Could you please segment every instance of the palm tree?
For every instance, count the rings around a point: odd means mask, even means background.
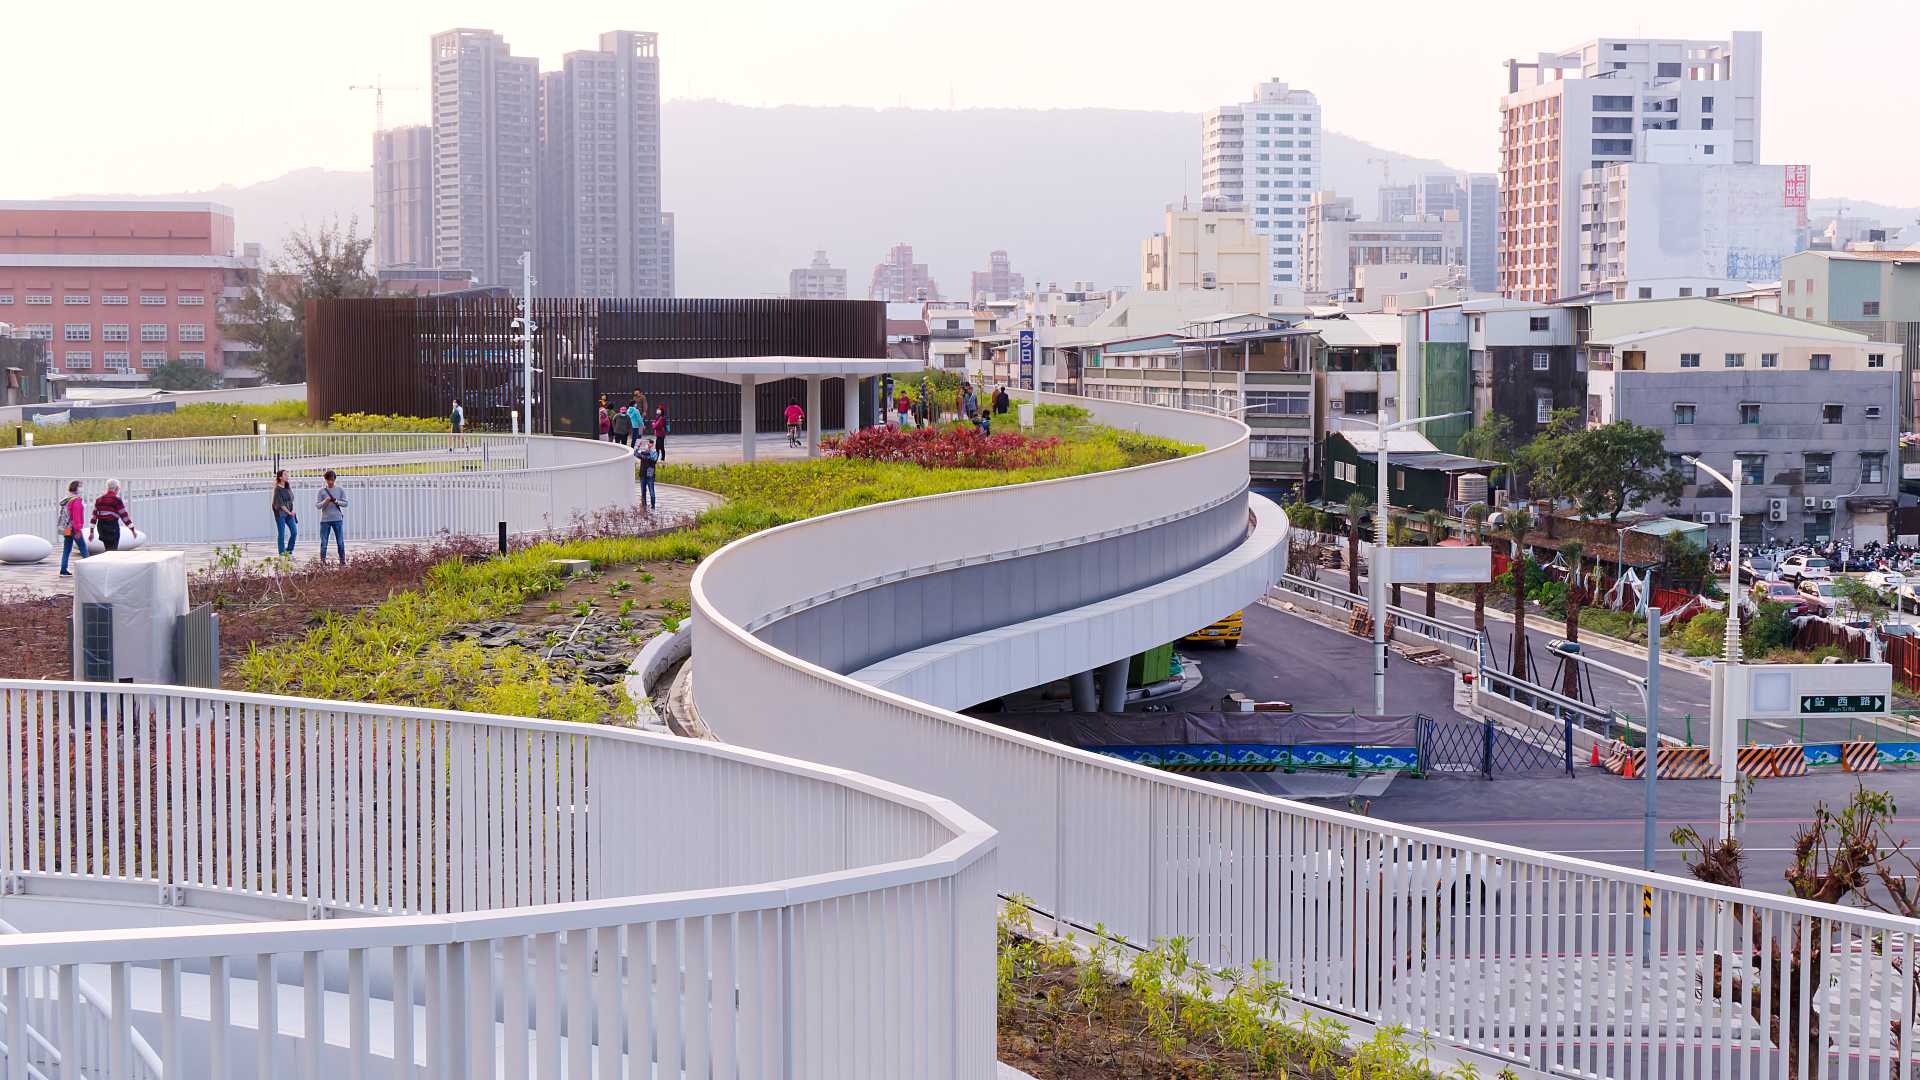
[[[1526,623],[1526,558],[1524,550],[1525,539],[1533,528],[1533,516],[1526,507],[1516,506],[1506,511],[1501,528],[1508,540],[1512,562],[1510,570],[1514,597],[1514,626],[1512,636],[1511,661],[1510,671],[1517,678],[1526,679],[1527,644]]]
[[[1578,642],[1578,627],[1581,602],[1581,584],[1584,549],[1584,543],[1571,539],[1560,547],[1560,554],[1568,561],[1568,570],[1565,609],[1566,614],[1565,631],[1565,641]],[[1562,691],[1565,696],[1578,700],[1580,683],[1577,663],[1566,662]]]
[[[1412,534],[1405,514],[1391,514],[1388,534],[1390,546],[1409,546]],[[1401,584],[1396,580],[1390,582],[1390,607],[1399,607],[1401,602]]]
[[[1371,499],[1362,491],[1356,490],[1348,496],[1345,506],[1347,512],[1348,534],[1348,592],[1358,595],[1359,585],[1358,552],[1360,520],[1371,505]]]
[[[1445,539],[1445,529],[1446,517],[1440,510],[1432,509],[1423,514],[1423,521],[1430,545],[1437,546]],[[1436,584],[1429,580],[1426,584],[1426,598],[1425,615],[1430,618],[1436,617]]]
[[[1485,503],[1475,502],[1467,508],[1464,515],[1471,530],[1473,545],[1478,546],[1483,542],[1485,524],[1489,510]],[[1475,582],[1473,587],[1474,609],[1474,626],[1476,631],[1485,630],[1485,582]]]

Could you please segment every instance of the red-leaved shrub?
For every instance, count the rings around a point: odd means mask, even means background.
[[[1051,437],[1038,439],[1015,433],[984,435],[972,428],[958,425],[904,430],[890,426],[864,429],[836,439],[823,440],[823,447],[829,454],[863,460],[906,463],[932,468],[950,467],[1007,471],[1048,464],[1057,456],[1059,440]]]

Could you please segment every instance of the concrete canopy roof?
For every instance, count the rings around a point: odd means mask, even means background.
[[[639,359],[634,364],[639,373],[690,375],[736,383],[741,382],[743,377],[752,376],[758,381],[810,376],[825,377],[851,376],[861,378],[901,371],[901,360],[897,358],[858,358],[791,356],[735,357],[662,359]]]

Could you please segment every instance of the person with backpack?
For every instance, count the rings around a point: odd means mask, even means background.
[[[992,410],[995,414],[1004,415],[1008,413],[1010,408],[1010,397],[1004,385],[997,389],[992,397]]]
[[[617,444],[626,445],[630,443],[629,434],[631,427],[631,415],[628,409],[620,408],[614,410],[610,422],[610,430],[612,441]]]
[[[66,495],[59,504],[57,514],[58,533],[63,539],[60,576],[70,576],[69,559],[71,553],[77,549],[82,560],[89,556],[89,550],[85,535],[85,499],[80,495],[81,482],[76,480],[69,483]]]
[[[350,504],[343,488],[336,484],[337,473],[329,468],[323,475],[324,485],[317,495],[316,506],[320,513],[320,562],[325,565],[327,558],[327,539],[330,533],[335,541],[341,565],[345,565],[346,559],[344,544],[344,508]]]
[[[643,439],[636,455],[639,461],[639,474],[641,485],[641,504],[644,509],[652,510],[657,508],[657,497],[655,483],[657,460],[652,439]]]
[[[658,405],[656,409],[650,425],[656,456],[661,463],[665,461],[665,447],[667,436],[671,431],[671,424],[664,405]]]
[[[464,411],[459,400],[455,399],[452,404],[450,419],[451,431],[453,437],[450,441],[449,449],[450,453],[458,446],[464,449],[464,442],[461,437],[464,429]]]
[[[297,537],[297,518],[290,481],[286,470],[278,470],[275,475],[272,497],[272,511],[275,522],[277,541],[277,555],[292,555]]]
[[[94,501],[93,520],[95,533],[107,551],[116,551],[119,543],[121,526],[123,522],[130,531],[133,527],[130,516],[119,494],[120,485],[117,480],[109,480],[105,492]]]

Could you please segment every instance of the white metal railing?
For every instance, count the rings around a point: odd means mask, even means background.
[[[414,1062],[432,1076],[629,1075],[985,1077],[993,1067],[993,832],[952,804],[867,778],[733,747],[584,725],[193,689],[0,681],[0,898],[61,898],[297,917],[177,928],[34,932],[0,936],[0,994],[9,1077],[36,1062],[10,1051],[41,1038],[58,1051],[103,1055],[100,1076],[137,1076],[136,1023],[169,1076],[396,1074],[395,1062]],[[104,988],[104,1039],[88,1043],[82,979]]]
[[[1424,615],[1403,607],[1388,605],[1395,630],[1422,637],[1466,651],[1477,651],[1479,638],[1474,630]],[[1351,610],[1354,606],[1368,603],[1367,599],[1342,589],[1293,574],[1285,574],[1275,588],[1281,593],[1291,593],[1340,610]]]
[[[76,975],[71,981],[54,977],[53,973],[44,969],[29,971],[24,996],[24,1016],[19,1027],[22,1034],[21,1053],[25,1072],[34,1076],[61,1075],[64,1059],[70,1054],[79,1073],[85,1077],[109,1076],[112,1015],[108,998],[87,979]],[[129,1080],[159,1080],[165,1073],[158,1054],[137,1029],[130,1032],[130,1055],[123,1075]],[[72,1023],[72,1036],[63,1044],[57,1044],[42,1031],[57,1031],[62,1022]],[[0,1030],[9,1030],[8,1001],[0,1000]],[[76,1008],[63,1015],[61,998],[76,997]],[[0,934],[19,933],[10,923],[0,919]],[[0,1041],[0,1060],[6,1060],[12,1049]]]
[[[1299,999],[1367,1022],[1403,1024],[1453,1046],[1576,1077],[1788,1076],[1788,1062],[1750,1013],[1784,1002],[1786,1037],[1798,1062],[1820,1061],[1819,1075],[1887,1075],[1913,1059],[1917,922],[1532,851],[1253,794],[1068,748],[899,696],[793,658],[742,629],[791,591],[774,579],[811,562],[823,540],[845,546],[833,556],[870,576],[901,560],[922,558],[922,542],[960,553],[953,531],[964,521],[975,546],[997,543],[980,524],[1023,523],[1028,540],[1083,531],[1070,514],[1053,512],[1081,482],[1159,514],[1169,499],[1205,500],[1216,493],[1181,481],[1193,458],[1100,476],[948,496],[951,512],[934,498],[874,506],[767,531],[735,542],[704,561],[693,580],[696,709],[722,738],[875,774],[953,798],[1001,829],[995,886],[1068,923],[1103,929],[1137,945],[1181,936],[1202,963],[1243,970],[1260,962]],[[1217,426],[1203,441],[1244,473],[1246,428],[1228,420],[1095,401],[1125,414],[1102,418],[1151,431],[1203,421]],[[1752,1010],[1735,988],[1761,999]]]
[[[313,505],[324,470],[335,469],[350,502],[346,514],[349,540],[409,539],[446,533],[492,534],[503,520],[514,533],[565,526],[602,509],[634,504],[633,463],[624,448],[597,441],[564,438],[420,433],[315,433],[80,443],[0,450],[0,535],[22,532],[53,536],[56,510],[71,481],[78,479],[89,502],[116,478],[136,526],[159,543],[220,543],[272,539],[271,480],[276,468],[289,471],[304,533],[317,535],[318,514]]]

